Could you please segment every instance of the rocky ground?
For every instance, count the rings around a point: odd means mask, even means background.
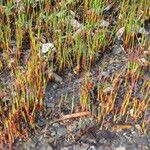
[[[79,112],[80,85],[84,82],[83,72],[76,74],[72,71],[67,69],[62,72],[54,74],[55,81],[47,83],[47,86],[44,100],[45,110],[45,116],[39,114],[37,121],[37,126],[35,131],[30,133],[29,139],[27,141],[23,141],[17,138],[12,148],[14,150],[150,150],[150,130],[145,134],[141,133],[141,126],[138,124],[130,125],[126,125],[121,128],[114,128],[114,130],[110,130],[109,126],[113,124],[106,123],[107,129],[101,128],[97,120],[89,115],[72,119],[57,121],[60,118],[65,115],[69,114],[73,112]],[[126,52],[121,46],[118,40],[115,45],[103,54],[99,54],[97,57],[97,60],[94,67],[89,71],[90,79],[97,83],[99,79],[99,76],[103,76],[105,78],[111,78],[115,72],[125,76],[129,57]],[[10,76],[9,72],[6,68],[0,75],[0,83],[7,84],[9,85],[10,80]],[[150,27],[149,20],[145,23],[145,27],[147,38],[148,41],[150,37]],[[150,70],[147,69],[144,73],[145,78],[150,79]],[[142,80],[138,80],[139,90],[138,95],[140,98],[140,88],[142,84]],[[119,96],[119,101],[121,101],[123,93],[123,90],[121,90]],[[102,26],[106,26],[108,22],[102,22]],[[150,109],[148,112],[148,116],[150,119]],[[101,69],[101,75],[99,73]],[[9,149],[6,146],[5,149]]]
[[[24,142],[17,140],[13,146],[14,150],[18,149],[21,150],[83,150],[150,150],[150,130],[147,134],[143,134],[140,132],[141,128],[140,125],[136,124],[128,127],[127,125],[125,129],[121,129],[111,130],[101,129],[98,123],[95,118],[89,117],[81,117],[73,119],[65,120],[58,122],[52,122],[52,118],[56,120],[65,114],[69,114],[72,110],[72,101],[74,105],[75,112],[78,112],[79,94],[79,88],[83,80],[82,73],[80,75],[76,75],[72,72],[68,70],[64,70],[63,74],[56,75],[54,82],[49,82],[47,86],[44,102],[46,107],[46,114],[45,118],[39,116],[37,123],[38,128],[35,133],[31,134],[29,140]],[[125,69],[127,65],[127,61],[128,59],[125,52],[120,46],[116,45],[110,53],[104,55],[100,54],[96,64],[90,71],[90,75],[92,80],[96,82],[98,78],[99,74],[99,68],[103,68],[102,75],[106,77],[109,75],[112,77],[113,73],[120,72],[125,73]],[[149,77],[149,71],[145,76]]]

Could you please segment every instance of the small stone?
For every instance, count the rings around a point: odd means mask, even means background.
[[[70,148],[66,147],[62,147],[61,150],[70,150]]]
[[[40,120],[39,118],[37,123],[39,127],[43,127],[46,123],[45,120],[40,118]]]
[[[96,147],[92,145],[92,146],[89,147],[88,150],[97,150],[97,148]]]
[[[63,80],[58,74],[54,73],[53,74],[54,78],[56,82],[60,82],[60,84]]]
[[[53,43],[46,43],[42,44],[42,53],[45,54],[50,50],[55,51],[56,49]]]
[[[53,87],[55,89],[59,86],[56,84],[54,84]]]
[[[60,136],[65,135],[67,133],[67,129],[63,126],[60,126],[57,130],[57,134]]]
[[[110,77],[110,73],[107,71],[102,71],[101,74],[101,76],[105,78],[109,78]]]
[[[119,147],[114,150],[126,150],[126,148],[124,147]]]
[[[82,143],[81,145],[77,144],[79,145],[75,145],[73,146],[73,150],[88,150],[86,149],[91,150],[93,149],[89,149],[89,144]]]
[[[119,46],[115,45],[113,49],[113,53],[116,54],[118,54],[122,52],[122,48]]]
[[[132,109],[130,109],[130,114],[132,118],[134,115],[134,110]]]
[[[59,123],[55,123],[54,122],[53,127],[57,128],[61,125]]]
[[[56,131],[55,130],[51,130],[51,136],[55,136],[56,135]]]
[[[100,25],[102,27],[108,27],[109,26],[109,22],[105,21],[106,20],[101,20]]]
[[[43,142],[39,142],[37,146],[34,148],[37,150],[53,150],[53,149],[47,142],[41,141]]]
[[[83,27],[83,25],[79,23],[76,19],[71,19],[70,22],[74,29],[78,29]]]
[[[138,131],[141,131],[141,126],[138,124],[136,124],[135,127]]]
[[[68,73],[68,77],[72,77],[74,75],[72,73]]]

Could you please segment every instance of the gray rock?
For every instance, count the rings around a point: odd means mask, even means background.
[[[59,86],[56,84],[54,84],[53,87],[55,89]]]
[[[114,150],[126,150],[126,148],[122,146],[123,147],[119,147]]]
[[[51,132],[51,136],[55,136],[56,135],[56,131],[53,129],[49,132]]]
[[[94,146],[91,146],[87,149],[90,150],[96,150],[98,149]]]
[[[61,148],[61,150],[69,150],[69,148],[68,147],[65,147]]]
[[[55,128],[57,128],[61,125],[60,124],[56,122],[56,123],[53,124],[54,129]]]
[[[46,123],[45,120],[40,118],[40,120],[39,118],[37,123],[39,127],[43,127]]]
[[[53,74],[54,78],[56,82],[60,82],[61,83],[63,81],[62,76],[61,78],[58,74],[54,73]]]
[[[87,150],[89,147],[89,145],[84,143],[80,145],[78,144],[79,145],[74,145],[73,148],[73,150]]]
[[[114,54],[118,54],[122,52],[122,48],[121,47],[116,45],[115,47],[114,45],[113,52]]]
[[[50,50],[53,51],[57,50],[56,49],[53,43],[45,43],[43,44],[42,45],[42,53],[45,54]]]
[[[34,149],[37,141],[32,141],[34,140],[30,139],[28,141],[24,143],[20,149],[23,150],[29,150]]]
[[[39,143],[38,144],[35,148],[35,150],[53,150],[53,148],[45,141],[43,141]]]
[[[57,134],[60,136],[65,135],[67,133],[67,129],[63,126],[60,126],[57,130]]]
[[[147,145],[148,143],[147,138],[143,136],[144,137],[134,137],[134,142],[141,146]]]
[[[102,27],[108,27],[109,26],[109,22],[105,21],[106,20],[101,20],[100,25]]]

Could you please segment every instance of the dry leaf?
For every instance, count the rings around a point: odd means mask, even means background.
[[[78,29],[82,27],[82,23],[81,25],[77,20],[73,19],[71,19],[70,22],[74,29]]]

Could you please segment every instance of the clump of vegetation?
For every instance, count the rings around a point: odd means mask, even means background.
[[[124,75],[118,74],[114,75],[109,82],[105,79],[101,78],[98,84],[92,82],[86,77],[80,91],[80,99],[81,111],[92,111],[92,105],[91,101],[94,87],[97,87],[98,113],[96,116],[103,127],[108,115],[112,115],[111,119],[115,123],[122,121],[128,122],[132,117],[134,123],[142,119],[142,126],[143,130],[147,128],[148,123],[144,117],[145,112],[149,108],[150,102],[149,96],[150,80],[144,76],[144,71],[149,69],[149,43],[148,33],[145,29],[145,22],[148,22],[150,13],[150,5],[149,1],[145,0],[138,1],[134,0],[113,1],[99,0],[58,0],[42,0],[44,1],[24,0],[21,1],[14,0],[10,1],[0,1],[0,79],[2,73],[8,70],[11,80],[6,84],[0,80],[0,142],[7,143],[11,146],[15,138],[20,137],[27,139],[30,131],[35,128],[36,116],[44,113],[44,109],[43,100],[47,81],[53,79],[53,71],[61,72],[65,68],[69,68],[73,70],[76,75],[83,71],[85,72],[90,70],[98,59],[100,53],[105,53],[112,49],[113,45],[119,41],[122,45],[123,51],[128,56],[128,66]],[[119,91],[121,87],[125,87],[122,103],[116,107],[117,98]],[[139,80],[143,81],[141,90],[143,97],[139,100],[135,95]],[[49,43],[49,47],[45,51],[43,44]],[[110,86],[109,91],[107,86]]]

